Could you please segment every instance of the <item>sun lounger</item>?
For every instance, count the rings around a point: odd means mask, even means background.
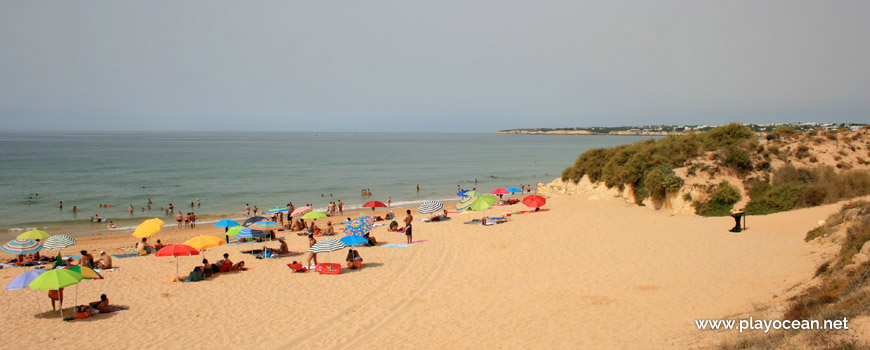
[[[293,270],[295,272],[307,272],[308,270],[308,268],[303,266],[299,263],[293,264],[291,263],[286,265]]]

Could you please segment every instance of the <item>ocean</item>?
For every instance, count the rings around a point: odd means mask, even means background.
[[[89,219],[95,214],[118,223],[121,232],[131,229],[144,219],[158,217],[169,223],[175,216],[159,209],[172,203],[177,211],[194,212],[199,216],[198,224],[207,224],[227,215],[239,216],[246,204],[258,206],[262,211],[291,202],[298,207],[309,202],[322,210],[329,202],[343,200],[346,209],[353,209],[372,199],[386,202],[391,195],[393,206],[413,206],[427,199],[456,200],[457,185],[463,189],[477,188],[481,192],[551,181],[575,161],[579,154],[591,148],[614,146],[651,138],[647,136],[624,136],[404,133],[326,133],[211,132],[207,133],[0,133],[0,239],[5,241],[26,230],[41,229],[53,234],[62,233],[75,235],[109,233],[104,224],[92,224]],[[361,189],[371,189],[372,196],[362,197]],[[145,202],[150,198],[153,203],[149,211]],[[191,208],[190,204],[198,200],[202,205]],[[128,211],[128,204],[135,208],[131,215]]]

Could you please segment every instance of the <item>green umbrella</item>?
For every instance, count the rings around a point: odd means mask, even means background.
[[[31,282],[28,287],[35,290],[57,290],[77,283],[83,279],[82,274],[66,269],[55,269],[43,273]],[[61,319],[63,319],[63,311],[62,300],[60,304],[61,315]]]
[[[245,228],[244,226],[234,226],[236,227],[229,228],[225,235],[230,236],[236,236],[241,230]]]
[[[482,195],[475,200],[471,205],[470,208],[475,211],[483,211],[491,207],[497,200],[494,195]],[[484,213],[484,224],[485,222],[486,214]]]
[[[49,238],[50,236],[48,233],[40,230],[29,230],[16,237],[19,239],[24,239],[41,240]]]
[[[497,200],[494,195],[484,195],[479,197],[471,204],[470,208],[475,211],[483,211],[491,207]]]
[[[329,217],[327,215],[321,212],[316,211],[312,211],[302,216],[303,219],[310,219],[325,218]]]

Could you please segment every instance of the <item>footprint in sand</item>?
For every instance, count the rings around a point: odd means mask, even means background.
[[[660,287],[659,286],[651,285],[642,285],[640,286],[636,286],[635,289],[639,291],[656,291],[660,289]]]

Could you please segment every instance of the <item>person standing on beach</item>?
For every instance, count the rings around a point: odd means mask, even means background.
[[[391,209],[391,196],[388,196],[388,202],[387,200],[388,204],[387,202],[388,206],[388,209]]]
[[[409,208],[407,211],[406,209],[406,217],[404,218],[404,222],[406,225],[405,230],[405,234],[407,238],[407,243],[410,244],[412,243],[412,226],[411,224],[413,220],[413,217]]]
[[[255,205],[253,208],[253,215],[256,216],[258,211],[258,207]]]
[[[129,204],[128,208],[128,212],[131,214],[133,213],[134,209],[135,208],[131,205],[133,204]]]
[[[338,206],[338,211],[340,215],[343,215],[343,202],[340,200],[339,199],[337,204]]]
[[[182,213],[180,212],[178,212],[176,216],[177,224],[177,228],[180,229],[182,228],[182,219],[183,221]]]
[[[191,212],[190,215],[190,228],[195,228],[196,226],[195,227],[196,216],[194,212]]]
[[[307,263],[308,266],[315,266],[316,268],[317,262],[317,253],[311,252],[310,251]],[[311,248],[315,243],[316,245],[317,241],[314,237],[312,233],[308,236],[309,238],[309,248]],[[314,261],[315,265],[311,265],[312,258]]]
[[[251,208],[249,204],[247,202],[245,208],[245,213],[246,217],[250,217],[251,212]]]

